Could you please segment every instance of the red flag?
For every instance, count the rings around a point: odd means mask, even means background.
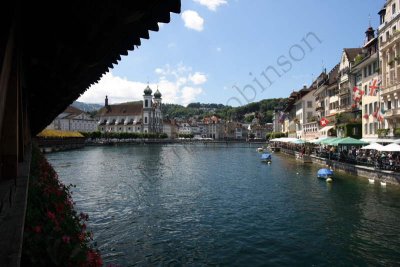
[[[376,119],[378,115],[378,106],[375,111],[375,112],[372,113],[372,116]]]
[[[362,117],[367,120],[369,119],[369,114],[366,114]]]
[[[353,100],[356,102],[360,102],[362,98],[363,94],[364,96],[364,91],[358,88],[359,87],[354,87],[353,90]]]
[[[373,96],[376,94],[376,89],[380,88],[379,87],[380,81],[378,85],[377,86],[378,80],[376,79],[375,78],[370,86],[369,85],[370,90],[370,94],[368,95]]]
[[[320,121],[320,125],[323,127],[327,126],[329,122],[330,121],[325,118],[322,118]]]

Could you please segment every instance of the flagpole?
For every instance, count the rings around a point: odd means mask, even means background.
[[[379,79],[380,80],[380,84],[378,84],[378,98],[379,109],[381,109],[381,105],[380,92],[383,82],[383,76],[382,74],[380,78],[380,73],[383,73],[382,67],[380,65],[379,50],[380,46],[379,33],[379,28],[377,28],[377,54],[378,72],[378,79],[377,83],[379,83]],[[378,129],[382,128],[380,126],[380,120],[378,120]]]

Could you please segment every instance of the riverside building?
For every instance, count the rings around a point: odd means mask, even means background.
[[[400,102],[399,98],[400,92],[400,26],[400,4],[399,0],[387,0],[383,8],[379,11],[380,19],[380,26],[378,27],[379,41],[379,54],[382,77],[382,89],[380,93],[383,103],[383,110],[385,121],[378,124],[378,128],[383,129],[388,129],[384,135],[388,137],[395,137],[400,136]]]
[[[143,101],[130,102],[110,105],[108,102],[108,97],[105,98],[105,106],[101,108],[96,116],[98,120],[98,130],[102,132],[116,132],[139,133],[163,133],[163,119],[161,105],[162,103],[161,94],[157,88],[156,92],[152,95],[152,89],[148,86],[144,89]]]

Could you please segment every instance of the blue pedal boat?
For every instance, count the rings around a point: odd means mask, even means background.
[[[272,162],[272,158],[271,154],[267,153],[263,153],[261,156],[261,161],[266,163],[270,163]]]
[[[324,179],[328,182],[331,182],[334,174],[333,170],[327,168],[323,168],[323,169],[318,170],[317,177],[323,179]]]

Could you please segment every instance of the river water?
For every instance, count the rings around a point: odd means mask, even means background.
[[[273,163],[269,165],[261,163],[255,148],[245,144],[231,145],[203,145],[140,145],[109,147],[89,147],[78,150],[54,153],[46,155],[65,184],[75,184],[73,195],[77,210],[90,214],[89,227],[93,231],[96,243],[106,263],[115,263],[121,266],[315,266],[398,266],[400,262],[400,188],[392,185],[382,188],[379,184],[369,185],[368,180],[337,173],[335,180],[331,185],[315,177],[319,166],[315,164],[305,165],[283,154],[273,154]]]

